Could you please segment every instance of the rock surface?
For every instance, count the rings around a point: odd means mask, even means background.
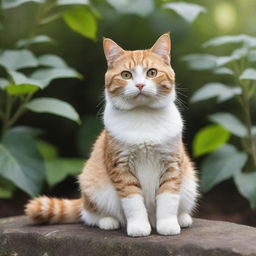
[[[192,228],[182,230],[182,234],[177,236],[161,236],[153,232],[152,236],[141,238],[131,238],[127,236],[124,230],[112,231],[103,231],[96,228],[87,227],[81,224],[50,225],[40,226],[31,225],[26,217],[11,217],[13,218],[0,219],[0,256],[67,256],[88,256],[165,256],[169,255],[176,256],[190,255],[201,256],[205,255],[210,256],[252,255],[256,255],[256,229],[251,227],[225,222],[196,219]]]

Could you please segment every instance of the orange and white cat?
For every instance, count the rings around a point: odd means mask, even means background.
[[[150,235],[151,227],[155,227],[158,233],[164,235],[176,235],[180,233],[182,227],[192,226],[191,212],[195,206],[198,193],[196,173],[183,145],[182,138],[183,121],[175,103],[175,75],[170,63],[170,39],[167,32],[157,40],[153,47],[147,50],[126,51],[106,37],[103,44],[108,67],[105,77],[105,96],[106,104],[104,112],[104,122],[105,128],[98,138],[79,178],[81,193],[81,198],[74,200],[41,197],[31,200],[26,207],[26,213],[35,223],[47,223],[74,222],[82,220],[85,224],[107,230],[117,229],[121,225],[126,227],[128,235],[133,237]]]

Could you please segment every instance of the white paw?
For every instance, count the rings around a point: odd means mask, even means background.
[[[192,218],[189,214],[185,213],[183,213],[178,216],[178,221],[181,227],[186,228],[184,227],[189,227],[191,226],[193,222]]]
[[[130,236],[135,237],[146,236],[150,235],[151,231],[151,227],[148,221],[129,221],[127,225],[127,234]]]
[[[162,235],[176,235],[180,234],[181,230],[181,229],[176,216],[166,219],[161,219],[157,221],[157,232]]]
[[[99,220],[99,228],[102,229],[107,230],[111,230],[118,229],[120,225],[119,224],[118,220],[114,219],[116,218],[108,217],[104,217]]]

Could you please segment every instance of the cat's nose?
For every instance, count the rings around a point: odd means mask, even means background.
[[[136,84],[136,87],[140,90],[142,90],[145,85],[146,84]]]

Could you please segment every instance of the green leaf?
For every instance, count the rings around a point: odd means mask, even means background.
[[[83,166],[83,161],[79,159],[58,158],[58,152],[56,148],[52,145],[48,143],[42,141],[38,141],[37,145],[42,156],[44,157],[46,169],[46,179],[49,186],[52,187],[58,183],[64,180],[67,176],[71,175],[75,175],[80,174]]]
[[[15,190],[15,185],[14,187],[13,183],[6,179],[0,176],[0,200],[1,198],[8,199],[12,197]]]
[[[72,7],[74,8],[70,8],[64,12],[64,19],[66,23],[71,29],[80,34],[84,36],[94,40],[96,39],[97,29],[97,23],[95,18],[93,14],[85,7]]]
[[[42,82],[35,79],[31,79],[27,77],[23,74],[20,72],[14,71],[10,71],[8,72],[11,77],[13,81],[16,85],[29,85],[36,86],[40,88],[43,88],[43,86]]]
[[[37,59],[36,58],[32,52],[28,50],[4,50],[0,55],[0,65],[1,65],[10,70],[17,70],[22,68],[26,68],[37,67],[38,65]]]
[[[39,150],[44,159],[48,159],[46,160],[57,158],[58,156],[58,151],[56,147],[55,147],[51,144],[41,140],[38,140],[37,143],[38,150]]]
[[[107,0],[108,3],[115,9],[119,12],[125,14],[133,14],[144,17],[148,15],[154,11],[154,1],[152,0],[140,0],[132,1],[132,4],[130,0]]]
[[[247,56],[248,54],[248,48],[244,47],[237,49],[232,52],[229,56],[221,56],[216,58],[216,62],[217,66],[223,66],[230,63],[234,61],[240,60],[242,58]]]
[[[207,70],[215,68],[217,65],[216,63],[217,57],[213,55],[203,54],[189,54],[191,55],[187,55],[182,58],[183,61],[187,62],[189,68],[193,70]]]
[[[248,55],[248,60],[251,62],[255,62],[256,60],[256,50],[251,50]]]
[[[23,4],[26,3],[30,2],[41,3],[45,2],[45,0],[2,0],[2,8],[4,9],[13,8]]]
[[[3,89],[10,84],[8,80],[4,79],[0,79],[0,89]]]
[[[26,104],[26,108],[32,111],[40,113],[48,113],[58,115],[69,119],[74,121],[78,123],[80,123],[79,115],[78,114],[75,110],[69,103],[53,98],[48,98],[44,97],[46,98],[37,98],[32,100],[28,103]]]
[[[218,150],[208,156],[203,163],[201,169],[202,173],[201,182],[201,188],[203,192],[207,192],[213,187],[217,184],[223,181],[228,179],[241,171],[247,160],[247,156],[246,153],[237,151],[237,149],[232,145],[227,144],[222,147]]]
[[[49,186],[52,187],[58,183],[62,181],[71,175],[76,175],[80,174],[83,166],[83,161],[79,159],[70,159],[66,158],[64,159],[59,158],[61,159],[54,159],[46,160],[45,165],[46,163],[46,179]]]
[[[96,139],[99,135],[103,128],[103,124],[101,118],[97,116],[93,115],[94,116],[88,116],[82,120],[82,125],[80,126],[77,141],[79,153],[84,157],[88,157],[90,154],[92,147],[95,142]]]
[[[201,88],[195,92],[191,99],[191,101],[192,103],[200,101],[205,100],[216,97],[218,102],[222,102],[230,99],[237,95],[240,95],[241,93],[242,92],[240,87],[230,86],[220,83],[207,83]]]
[[[224,113],[216,113],[209,116],[209,119],[214,122],[217,123],[222,126],[233,134],[239,137],[246,137],[247,134],[246,127],[233,115],[232,114],[223,112]]]
[[[68,67],[64,60],[58,56],[57,55],[49,54],[45,54],[47,55],[43,55],[39,57],[38,56],[38,61],[39,65],[44,66],[59,68],[68,68]]]
[[[40,191],[44,177],[44,165],[43,160],[37,149],[36,144],[34,139],[35,133],[28,129],[21,127],[17,127],[8,131],[3,138],[2,144],[0,146],[0,175],[13,182],[18,187],[32,196],[36,196]]]
[[[57,5],[87,5],[91,4],[89,2],[89,0],[57,0]]]
[[[256,209],[256,171],[249,173],[245,173],[239,172],[235,174],[234,179],[236,185],[239,191],[243,196],[249,200],[251,207],[251,208]]]
[[[32,94],[39,90],[39,87],[35,85],[27,84],[23,84],[19,85],[8,85],[5,89],[9,95],[19,95]]]
[[[205,13],[206,11],[207,10],[203,7],[199,5],[185,2],[170,2],[172,3],[167,3],[163,5],[163,8],[170,9],[174,11],[179,15],[185,20],[190,23],[194,22],[194,21],[198,16],[201,13]]]
[[[197,133],[193,142],[193,155],[197,157],[216,150],[224,144],[229,140],[230,134],[226,129],[219,125],[215,124],[216,125],[210,125],[203,128]]]
[[[40,81],[40,82],[42,85],[41,89],[42,88],[44,88],[48,86],[52,80],[62,78],[79,78],[79,80],[82,76],[77,72],[74,69],[70,68],[66,67],[68,68],[48,68],[40,69],[31,74],[31,79],[33,80]]]
[[[33,44],[48,43],[52,43],[53,41],[49,36],[45,35],[39,35],[32,38],[28,39],[21,39],[17,41],[16,46],[20,48],[26,46],[27,44],[29,45]]]
[[[243,71],[243,72],[239,78],[241,80],[256,80],[256,69],[251,68],[247,68],[247,69]]]
[[[234,75],[234,74],[233,70],[230,69],[226,67],[219,67],[215,69],[214,68],[213,73],[223,75]]]
[[[246,46],[251,47],[255,47],[256,45],[256,37],[249,36],[247,35],[242,34],[240,35],[224,36],[218,37],[211,39],[203,44],[203,47],[216,46],[218,46],[226,44],[240,43],[244,43]]]

